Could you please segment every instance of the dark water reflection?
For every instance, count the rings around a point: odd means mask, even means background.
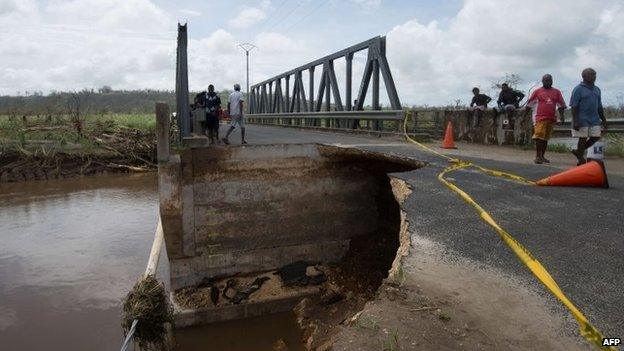
[[[58,181],[0,184],[0,350],[114,350],[119,348],[121,340],[120,319],[120,301],[143,271],[147,260],[157,219],[157,184],[155,174],[134,176],[110,176]]]
[[[302,340],[303,332],[298,326],[294,313],[288,312],[240,320],[218,323],[206,326],[200,326],[176,330],[175,335],[177,346],[176,351],[208,351],[212,350],[235,351],[265,351],[284,350],[278,347],[280,341],[289,351],[301,351],[305,350]]]

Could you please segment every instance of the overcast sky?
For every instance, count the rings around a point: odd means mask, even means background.
[[[602,89],[605,102],[613,104],[624,99],[624,0],[448,0],[275,0],[253,1],[225,0],[221,1],[193,0],[170,1],[158,0],[82,0],[70,1],[0,0],[0,95],[29,91],[76,90],[110,85],[115,89],[151,88],[172,90],[174,86],[176,21],[189,22],[189,82],[192,90],[203,89],[211,82],[220,90],[237,82],[244,86],[245,72],[244,54],[235,44],[252,41],[259,49],[251,52],[251,83],[259,81],[345,47],[378,35],[387,35],[387,56],[403,104],[436,105],[452,103],[455,99],[470,100],[472,87],[477,85],[493,95],[490,82],[509,73],[519,74],[524,81],[519,88],[525,90],[536,84],[544,73],[551,73],[567,100],[574,85],[580,81],[580,71],[589,65],[598,71],[598,84]],[[359,86],[362,55],[354,68],[354,87]],[[339,74],[345,70],[342,60],[335,65]],[[382,92],[382,103],[387,100]]]

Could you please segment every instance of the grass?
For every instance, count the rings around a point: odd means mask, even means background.
[[[99,123],[104,124],[112,122],[117,125],[147,131],[154,131],[156,122],[154,114],[113,114],[111,115],[106,115],[90,116],[86,118],[87,127],[95,125]]]
[[[447,322],[451,320],[451,317],[447,312],[441,311],[438,316],[439,319],[445,322]]]
[[[379,330],[379,324],[378,320],[371,316],[359,316],[361,317],[357,319],[357,324],[356,324],[358,328],[369,329],[375,331]]]
[[[620,134],[611,133],[606,133],[601,140],[605,143],[604,156],[620,157],[624,157],[624,135]],[[572,149],[569,145],[563,144],[553,144],[548,144],[548,151],[558,153],[569,153]]]
[[[572,150],[571,149],[568,145],[564,144],[549,144],[547,148],[547,151],[551,152],[560,153],[568,153]]]
[[[30,141],[53,141],[62,149],[68,148],[70,144],[79,145],[83,150],[88,151],[96,147],[93,141],[76,131],[69,116],[56,116],[51,118],[32,116],[27,117],[25,122],[21,117],[11,119],[7,116],[0,116],[0,147],[16,143],[23,148]],[[155,129],[155,117],[150,114],[108,114],[106,115],[88,115],[83,118],[83,134],[89,134],[114,133],[116,128],[125,127],[153,133]]]
[[[397,329],[393,329],[387,336],[383,343],[383,350],[386,351],[395,351],[399,350],[399,334]]]
[[[102,125],[122,126],[147,131],[151,131],[155,130],[155,118],[153,114],[105,114],[101,115],[88,115],[83,117],[83,125],[86,130],[90,130],[95,129]],[[71,125],[71,121],[70,117],[66,115],[62,116],[55,116],[51,118],[32,116],[28,116],[25,123],[20,116],[12,119],[7,116],[0,115],[0,131],[22,129],[35,126],[54,126]]]
[[[608,133],[604,135],[604,140],[606,143],[606,147],[604,151],[605,156],[611,156],[624,157],[624,135],[620,134],[610,134]]]
[[[397,272],[394,278],[394,282],[397,286],[401,286],[405,281],[406,277],[406,273],[404,269],[403,265],[399,265]]]

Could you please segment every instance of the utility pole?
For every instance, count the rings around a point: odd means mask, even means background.
[[[247,102],[246,104],[247,108],[248,113],[249,111],[250,102],[249,85],[249,52],[255,48],[257,48],[258,47],[250,43],[243,43],[238,45],[238,47],[239,47],[245,51],[246,55],[246,86]]]

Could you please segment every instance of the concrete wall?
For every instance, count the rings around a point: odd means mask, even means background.
[[[479,125],[475,128],[471,128],[470,123],[472,121],[473,111],[464,109],[459,110],[425,109],[416,109],[412,110],[413,116],[409,121],[408,126],[408,131],[425,132],[430,132],[440,137],[443,136],[448,121],[452,121],[454,128],[454,136],[456,140],[462,140],[475,143],[490,144],[525,144],[531,142],[532,130],[532,124],[530,110],[526,109],[519,109],[515,114],[515,121],[513,130],[504,128],[503,122],[507,117],[503,114],[498,114],[491,108],[484,112]]]
[[[183,151],[159,167],[160,207],[168,254],[170,259],[172,289],[196,283],[205,277],[274,269],[297,260],[324,261],[338,261],[349,247],[349,239],[356,236],[373,234],[377,229],[377,198],[379,194],[382,168],[384,177],[390,163],[396,170],[415,167],[415,161],[393,160],[378,155],[377,168],[371,166],[371,155],[310,144],[196,148]]]

